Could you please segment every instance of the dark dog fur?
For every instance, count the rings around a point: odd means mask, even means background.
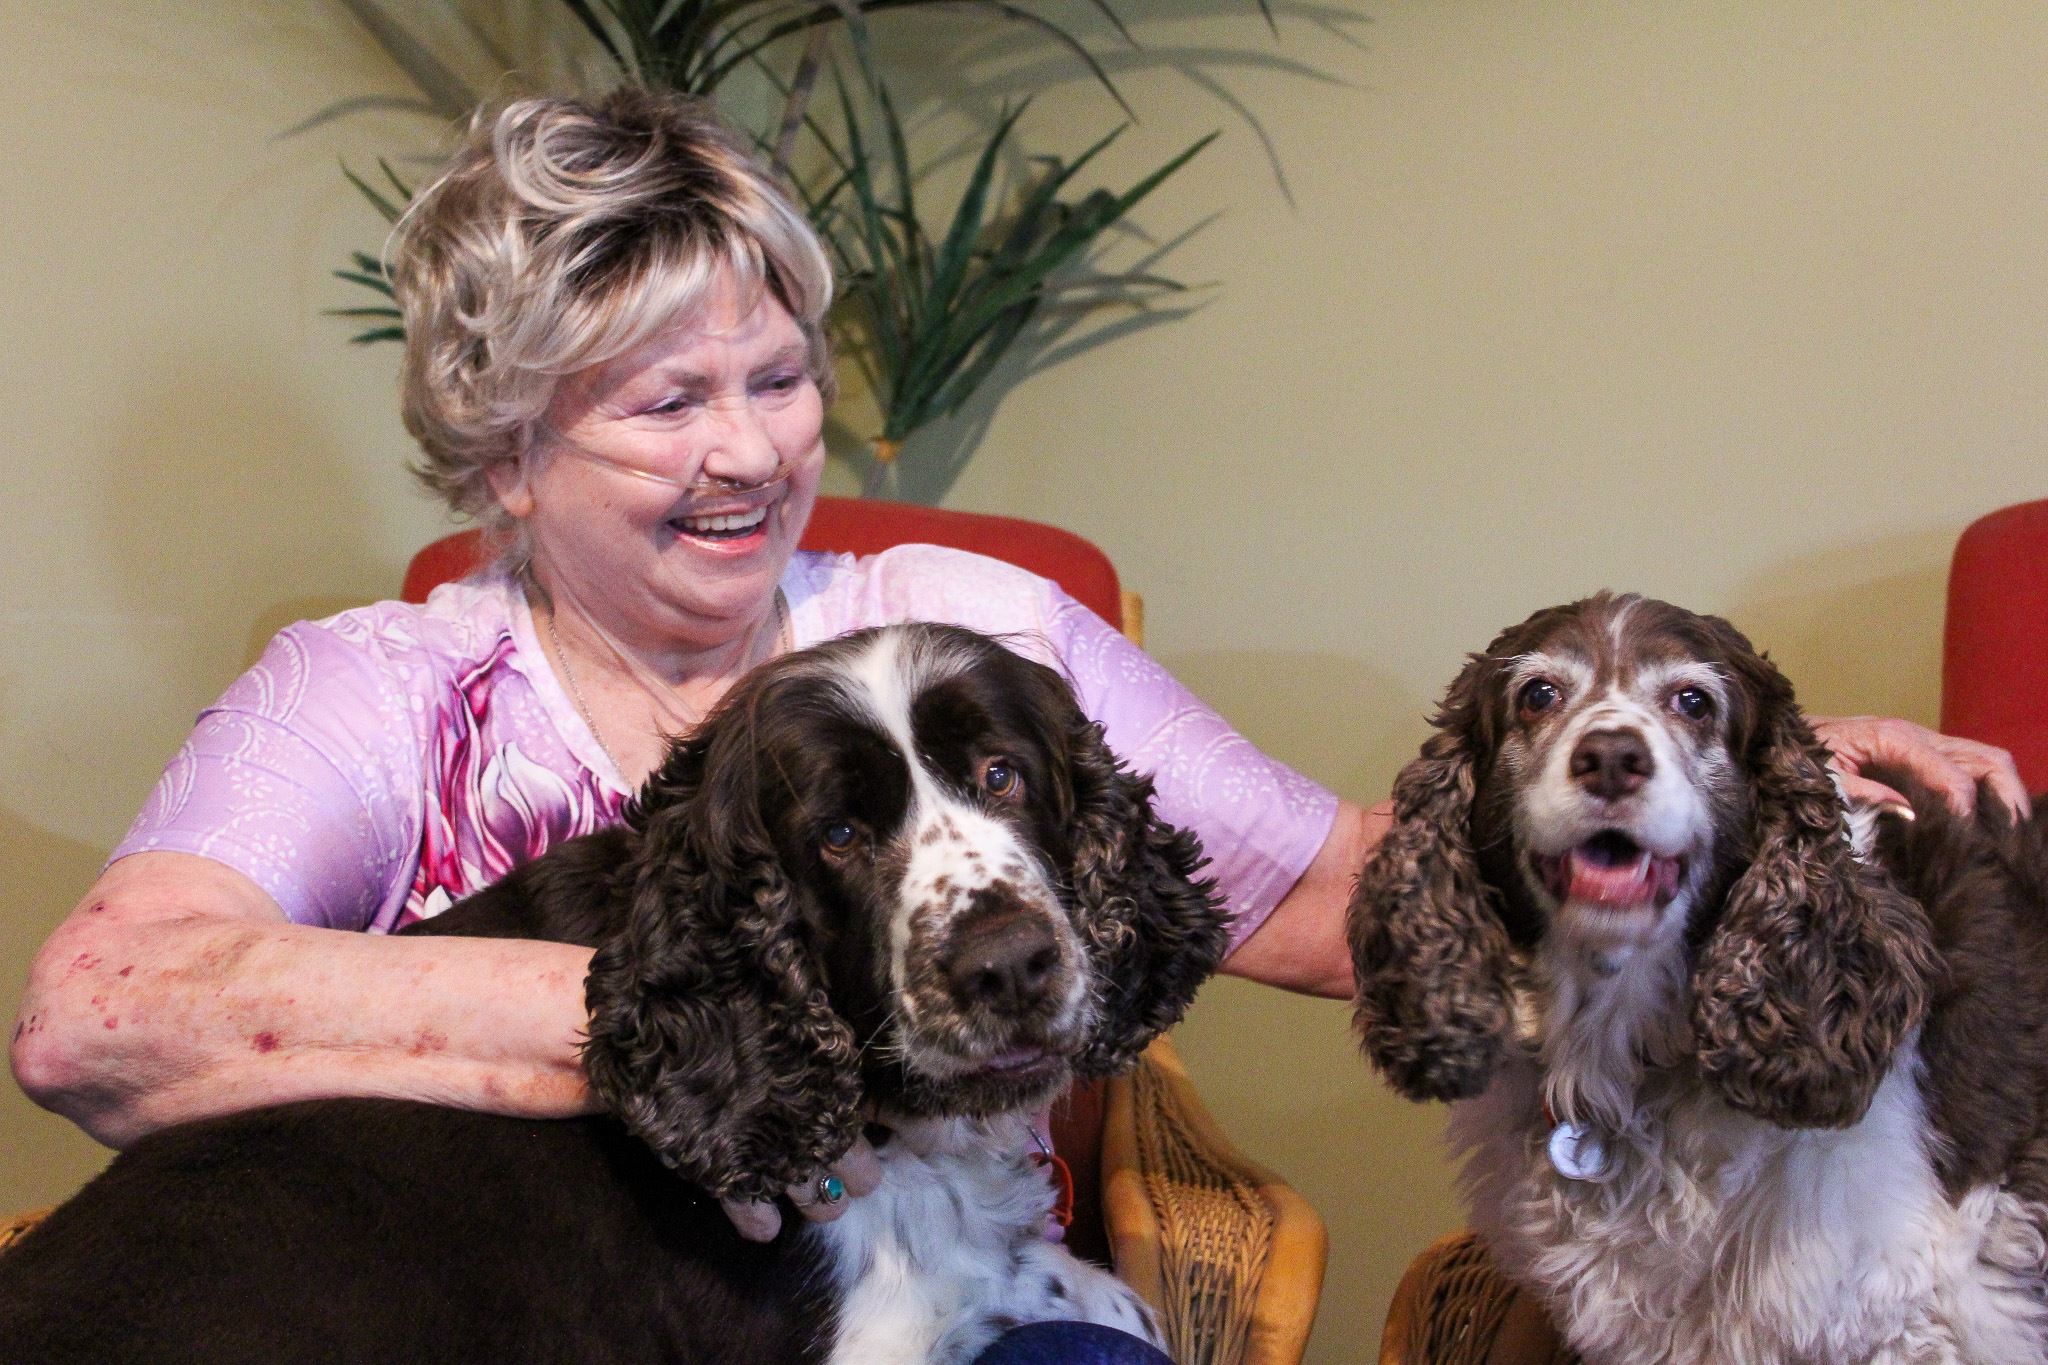
[[[568,1365],[821,1360],[836,1328],[818,1237],[792,1214],[768,1246],[739,1239],[713,1196],[768,1197],[841,1156],[860,1131],[866,1098],[919,1113],[982,1113],[1038,1102],[1074,1075],[1119,1072],[1183,1010],[1224,949],[1224,925],[1193,839],[1150,814],[1150,783],[1123,770],[1055,674],[967,631],[915,626],[902,639],[953,669],[918,698],[937,734],[957,734],[962,753],[935,759],[942,777],[993,746],[1020,772],[1026,794],[1006,804],[967,790],[1039,854],[1096,983],[1091,1027],[1056,1073],[1020,1092],[1001,1076],[920,1077],[903,1065],[877,939],[890,914],[884,883],[910,796],[900,756],[850,717],[832,670],[876,642],[872,631],[774,662],[743,683],[650,782],[623,825],[561,846],[413,932],[539,938],[594,946],[586,1068],[605,1117],[537,1122],[397,1101],[346,1099],[294,1104],[182,1126],[144,1138],[0,1260],[0,1357],[26,1362],[559,1362]],[[823,856],[816,833],[824,818],[853,820],[872,842],[861,860]]]

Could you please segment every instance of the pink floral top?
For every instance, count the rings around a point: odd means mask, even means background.
[[[113,857],[157,849],[209,856],[251,877],[296,921],[349,930],[391,931],[492,882],[552,844],[616,821],[629,791],[544,659],[522,592],[500,573],[440,587],[423,606],[386,602],[289,627],[199,720]],[[798,553],[783,578],[796,645],[808,645],[860,627],[909,620],[947,621],[1006,636],[1064,669],[1116,752],[1156,779],[1162,816],[1198,832],[1235,915],[1235,942],[1254,930],[1309,864],[1335,818],[1334,796],[1258,751],[1120,634],[1049,582],[993,559],[916,544],[869,557]]]

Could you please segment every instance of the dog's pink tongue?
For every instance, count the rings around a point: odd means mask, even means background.
[[[1675,888],[1676,859],[1654,859],[1646,850],[1630,862],[1602,863],[1590,857],[1581,849],[1569,854],[1567,900],[1580,903],[1629,908],[1668,900]]]

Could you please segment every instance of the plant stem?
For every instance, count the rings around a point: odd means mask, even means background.
[[[804,50],[790,85],[775,143],[773,168],[786,179],[794,179],[790,164],[796,138],[805,121],[812,91],[822,67],[829,32],[825,25],[812,27],[807,37]]]

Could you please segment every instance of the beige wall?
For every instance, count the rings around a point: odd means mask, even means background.
[[[1358,21],[1347,44],[1296,14],[1273,48],[1235,0],[1130,0],[1155,51],[1216,46],[1308,64],[1329,82],[1245,59],[1220,74],[1260,127],[1173,71],[1142,61],[1123,79],[1146,120],[1111,169],[1129,176],[1211,126],[1226,135],[1143,215],[1160,235],[1222,211],[1170,261],[1180,279],[1217,282],[1198,313],[1031,379],[999,405],[951,503],[1044,517],[1098,538],[1147,597],[1155,652],[1258,740],[1353,799],[1379,797],[1461,654],[1533,608],[1607,584],[1729,613],[1789,666],[1813,706],[1933,717],[1944,556],[1957,530],[1983,509],[2039,494],[2048,347],[2048,10],[2030,0],[1995,3],[1394,3],[1324,8]],[[406,449],[391,408],[392,351],[351,351],[319,307],[354,301],[324,271],[375,233],[332,167],[404,143],[415,125],[378,116],[279,142],[275,134],[336,98],[401,87],[325,5],[54,2],[0,14],[0,264],[6,445],[0,587],[12,634],[0,689],[0,1004],[11,1002],[32,951],[115,841],[194,713],[284,620],[390,591],[408,552],[439,524],[397,471]],[[1362,1359],[1406,1256],[1457,1218],[1433,1114],[1393,1101],[1355,1060],[1344,1008],[1223,982],[1199,1004],[1180,1041],[1220,1116],[1325,1210],[1336,1243],[1315,1360]],[[96,1149],[0,1086],[0,1208],[59,1197],[101,1160]],[[1114,111],[1080,82],[1033,109],[1039,135],[1079,147]]]

